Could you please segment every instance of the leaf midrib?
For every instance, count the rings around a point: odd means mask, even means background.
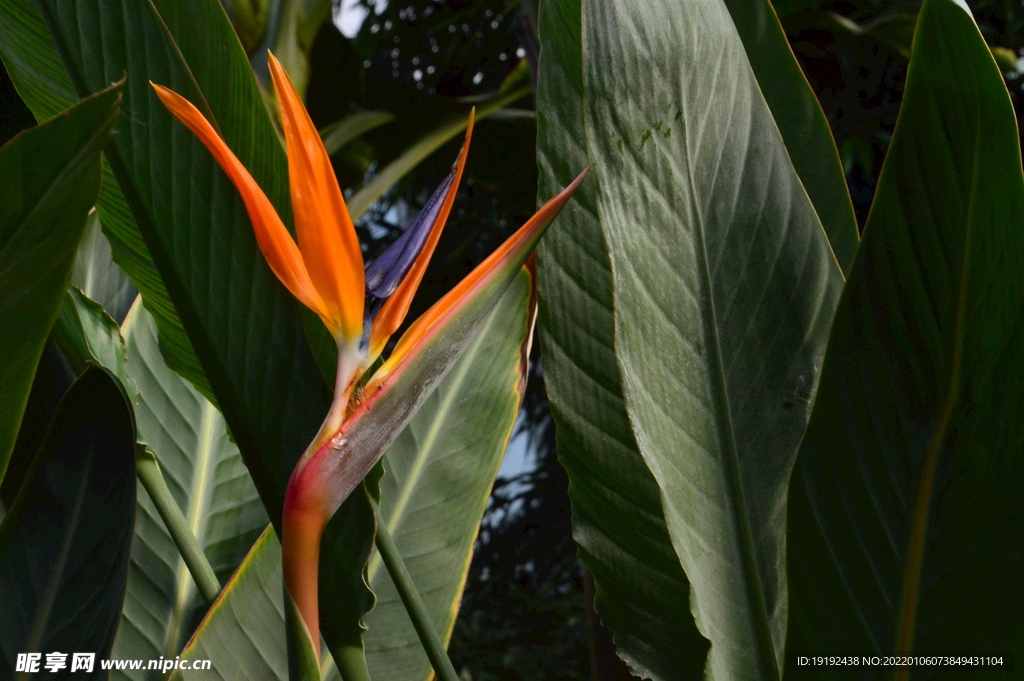
[[[763,677],[775,681],[780,678],[776,652],[771,632],[760,572],[757,565],[753,538],[743,485],[739,455],[729,401],[727,381],[718,332],[718,325],[713,293],[714,283],[708,258],[703,216],[697,207],[701,205],[694,182],[693,163],[690,155],[688,117],[683,115],[680,119],[682,160],[688,170],[686,188],[689,198],[689,211],[695,227],[694,231],[700,246],[695,249],[703,289],[699,298],[703,312],[703,335],[707,341],[712,397],[720,418],[716,422],[720,444],[724,446],[721,458],[725,470],[726,484],[732,496],[731,504],[735,511],[735,540],[739,548],[745,592],[753,617],[753,637],[758,649],[756,655]]]
[[[960,388],[963,359],[964,328],[967,302],[967,284],[971,260],[972,234],[974,230],[974,207],[978,191],[979,146],[976,142],[971,170],[972,179],[967,208],[967,223],[964,230],[963,251],[959,280],[957,309],[954,330],[954,344],[949,379],[938,426],[929,441],[915,497],[905,568],[895,648],[898,653],[910,653],[913,648],[921,575],[923,569],[924,553],[938,454],[946,440]],[[893,676],[897,680],[909,678],[909,667],[899,667]],[[981,137],[980,119],[974,135],[976,140]]]

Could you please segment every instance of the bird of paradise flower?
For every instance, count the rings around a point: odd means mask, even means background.
[[[391,432],[373,434],[375,455],[361,459],[358,466],[345,466],[345,459],[357,457],[358,444],[348,437],[354,425],[385,401],[399,399],[396,379],[448,324],[458,323],[459,314],[486,295],[508,286],[544,232],[586,175],[587,169],[545,205],[489,257],[407,329],[387,359],[368,376],[390,338],[403,323],[450,212],[463,174],[473,129],[472,116],[458,160],[409,229],[365,270],[360,245],[328,156],[315,127],[281,64],[270,54],[269,67],[278,102],[286,144],[296,242],[258,184],[202,114],[187,100],[163,86],[151,84],[166,108],[202,142],[237,188],[248,212],[258,244],[271,270],[292,295],[319,316],[338,344],[338,360],[334,398],[322,426],[294,468],[286,491],[282,522],[282,559],[286,591],[304,626],[317,661],[319,657],[318,569],[321,537],[329,519],[373,465],[419,405],[413,403],[398,411],[406,418],[388,420]],[[357,384],[364,387],[354,396]]]

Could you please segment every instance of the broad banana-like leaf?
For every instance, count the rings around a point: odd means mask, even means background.
[[[4,359],[0,366],[0,476],[2,480],[17,434],[40,355],[63,298],[73,268],[75,252],[82,235],[88,213],[97,196],[100,182],[100,153],[110,138],[119,109],[122,90],[118,85],[83,102],[48,123],[20,134],[0,151],[0,238],[0,353]]]
[[[558,458],[568,473],[574,535],[582,562],[593,573],[596,586],[595,606],[603,625],[612,632],[618,653],[637,676],[658,681],[699,678],[703,670],[708,644],[698,633],[688,606],[690,586],[673,548],[665,522],[659,487],[637,448],[623,402],[621,380],[615,357],[611,263],[597,213],[597,184],[592,178],[583,184],[538,248],[540,336],[546,389],[556,427]],[[573,176],[575,167],[586,163],[580,0],[544,0],[540,7],[539,26],[541,49],[537,88],[539,195],[544,196]]]
[[[296,303],[272,274],[258,248],[242,201],[232,184],[200,142],[165,109],[153,92],[150,81],[166,85],[197,103],[284,216],[288,216],[287,162],[246,58],[220,5],[214,0],[183,3],[166,0],[107,0],[73,3],[44,0],[39,4],[77,92],[90,92],[112,78],[127,74],[124,122],[107,154],[143,237],[189,337],[272,522],[278,522],[285,488],[296,460],[311,440],[330,404],[330,392],[320,378],[306,340]],[[372,515],[367,503],[357,498],[351,503],[362,506],[352,523],[332,525],[325,540],[328,556],[334,543],[348,546],[346,569],[330,567],[325,571],[364,607],[367,592],[360,575],[359,555],[367,556],[372,545]],[[324,619],[338,619],[333,629],[358,639],[358,612],[337,614],[342,607],[325,602]],[[338,642],[329,633],[328,642],[333,648]]]
[[[0,527],[0,662],[7,678],[28,679],[39,675],[14,672],[18,653],[93,652],[99,659],[109,657],[123,604],[135,506],[134,429],[130,401],[115,377],[105,370],[91,365],[68,391],[55,414],[47,434],[18,495]],[[88,678],[103,679],[98,661]],[[98,158],[93,158],[94,173],[99,176]],[[65,675],[70,669],[73,661],[69,653]]]
[[[970,679],[1017,678],[1024,644],[1024,593],[1018,576],[1024,571],[1024,419],[1024,344],[1024,183],[1014,111],[1002,77],[965,4],[955,0],[926,0],[919,16],[903,103],[859,250],[833,325],[817,398],[793,477],[788,535],[793,609],[789,647],[794,651],[923,652],[964,651],[1018,654],[1015,672],[1005,666],[971,668]],[[948,668],[902,667],[894,678],[954,678]],[[855,678],[821,667],[807,678]],[[880,670],[863,670],[862,678],[880,678]]]
[[[288,660],[285,639],[281,546],[272,526],[268,526],[256,542],[207,614],[191,639],[181,653],[182,660],[211,660],[210,670],[178,670],[173,673],[170,680],[225,681],[239,679],[258,679],[262,681],[286,681],[288,677]]]
[[[380,480],[380,517],[398,549],[443,641],[450,639],[478,531],[490,492],[517,417],[525,384],[534,308],[533,273],[525,267],[488,317],[460,359],[416,413],[383,458],[384,473]],[[367,659],[372,678],[427,681],[433,670],[379,553],[374,552],[367,566],[367,580],[377,596],[377,606],[366,616]]]
[[[101,305],[117,323],[123,321],[136,297],[138,292],[127,276],[113,263],[109,242],[102,232],[98,213],[94,211],[89,214],[82,241],[79,246],[71,281],[85,296]]]
[[[169,366],[193,383],[203,394],[212,400],[212,392],[179,319],[109,164],[104,159],[102,184],[96,207],[114,259],[144,296],[147,308],[155,315],[160,332],[161,350]],[[0,55],[21,96],[39,121],[48,120],[73,104],[79,99],[34,0],[9,0],[0,4]],[[89,295],[96,293],[87,279],[75,282]],[[97,300],[106,306],[109,302],[101,294]]]
[[[597,210],[611,253],[616,346],[625,402],[639,449],[660,486],[669,534],[692,586],[690,605],[700,632],[711,641],[706,671],[716,679],[778,679],[781,675],[786,632],[785,511],[789,476],[815,391],[828,329],[843,280],[824,230],[791,163],[783,140],[764,100],[726,6],[721,0],[618,2],[602,0],[583,5],[583,45],[587,143],[597,185]]]
[[[843,168],[828,121],[790,46],[785,33],[770,0],[725,0],[737,30],[742,40],[752,69],[785,143],[789,156],[827,234],[836,259],[844,272],[849,271],[859,240],[857,223]]]
[[[165,365],[159,352],[155,322],[140,302],[136,302],[122,328],[128,352],[128,372],[140,392],[136,413],[139,436],[159,458],[160,466],[174,501],[180,507],[190,529],[222,583],[230,577],[269,521],[236,446],[230,441],[223,415],[190,385]],[[140,493],[125,607],[114,651],[115,658],[172,658],[179,653],[205,607],[178,550],[148,493]],[[143,670],[114,672],[115,678],[158,679],[159,675]]]

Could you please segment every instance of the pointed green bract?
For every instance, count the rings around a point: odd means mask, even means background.
[[[856,260],[836,314],[815,406],[794,472],[789,519],[792,620],[789,646],[792,651],[925,652],[955,650],[1015,655],[1019,666],[1024,595],[1019,576],[1024,568],[1024,499],[1021,495],[1024,439],[1020,409],[1024,399],[1024,244],[1024,183],[1014,111],[1002,77],[966,6],[953,0],[926,0],[919,17],[903,103]],[[971,668],[971,679],[1012,678],[1020,674],[1004,666]],[[849,678],[835,670],[819,669],[813,678]]]
[[[5,359],[0,365],[0,477],[1,481],[17,435],[40,354],[62,301],[73,267],[75,252],[82,235],[88,213],[97,196],[100,182],[100,153],[110,137],[119,109],[122,89],[118,86],[98,94],[45,124],[24,132],[0,149],[0,241],[0,353]]]
[[[460,359],[416,413],[383,458],[384,474],[380,481],[380,521],[386,525],[443,642],[450,639],[481,519],[519,410],[531,327],[532,275],[524,268],[499,302]],[[375,552],[367,565],[367,579],[379,600],[367,617],[367,660],[372,677],[426,681],[432,669],[380,554]]]
[[[130,401],[115,377],[105,370],[91,365],[64,396],[18,495],[0,526],[0,631],[0,663],[8,675],[14,673],[17,654],[27,652],[92,652],[101,660],[109,657],[123,602],[135,505],[134,431]],[[98,660],[91,678],[100,678]],[[30,674],[16,674],[15,678],[31,678]],[[98,175],[98,160],[93,160]]]
[[[712,642],[706,670],[717,679],[780,679],[787,623],[784,510],[790,470],[809,414],[829,326],[842,284],[841,271],[746,59],[744,47],[723,1],[619,3],[606,0],[583,4],[584,87],[586,94],[586,139],[598,189],[597,212],[608,241],[612,267],[616,350],[626,406],[639,448],[659,485],[671,540],[692,586],[690,605],[700,632]]]
[[[569,474],[574,534],[581,560],[595,577],[595,606],[604,627],[612,632],[617,652],[638,676],[662,681],[698,678],[703,671],[708,644],[697,631],[689,605],[690,586],[672,546],[665,523],[658,485],[638,451],[623,403],[621,381],[615,357],[611,263],[596,208],[598,184],[591,178],[583,184],[538,247],[538,272],[540,292],[539,329],[546,389],[556,425],[558,459]],[[539,196],[544,198],[575,175],[577,167],[588,163],[585,143],[580,0],[545,0],[540,7],[541,52],[537,91],[538,125]]]

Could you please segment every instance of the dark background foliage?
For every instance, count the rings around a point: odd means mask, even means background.
[[[565,681],[627,678],[620,666],[604,662],[610,643],[590,610],[587,585],[572,543],[567,478],[557,461],[552,420],[547,407],[540,364],[533,364],[517,436],[528,460],[524,473],[497,480],[481,530],[449,652],[466,681]],[[307,102],[314,121],[322,127],[354,111],[378,109],[394,112],[397,119],[343,148],[333,159],[342,187],[358,187],[425,131],[501,87],[522,61],[535,62],[535,0],[400,0],[387,3],[356,0],[369,14],[355,39],[347,40],[328,22],[313,44]],[[790,41],[830,122],[845,169],[859,222],[863,225],[898,112],[906,74],[913,20],[920,3],[914,0],[774,0]],[[463,188],[409,318],[414,318],[462,277],[534,211],[536,197],[535,122],[529,97],[476,126]],[[407,225],[451,166],[462,140],[456,138],[418,166],[356,225],[371,260]],[[1024,110],[1024,78],[1012,62],[1024,47],[1024,3],[1007,0],[968,0],[989,46],[1006,49],[1000,56],[1018,115]],[[0,68],[0,144],[35,121]]]

